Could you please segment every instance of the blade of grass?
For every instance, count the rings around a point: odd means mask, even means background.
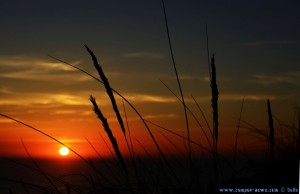
[[[140,182],[140,180],[137,168],[136,159],[134,153],[134,151],[132,141],[130,130],[129,124],[128,122],[127,115],[123,99],[122,101],[123,109],[124,113],[127,126],[128,133],[130,142],[130,147],[128,142],[126,137],[126,143],[129,150],[131,159],[133,166],[137,182]],[[138,186],[141,193],[142,193],[143,189],[141,185],[139,184]]]
[[[270,101],[268,98],[267,103],[267,104],[268,119],[270,120],[268,120],[269,126],[269,137],[270,149],[269,147],[270,159],[271,163],[273,162],[274,158],[274,146],[275,142],[274,135],[274,129],[272,113]]]
[[[57,181],[66,186],[67,186],[73,190],[78,193],[83,193],[83,191],[82,191],[76,186],[72,185],[69,183],[60,178],[58,178],[46,172],[44,172],[46,175]],[[8,161],[15,164],[26,168],[31,170],[39,172],[39,170],[33,167],[29,166],[17,161],[13,160],[13,159],[2,156],[0,156],[0,158]]]
[[[184,136],[174,132],[171,130],[157,124],[151,121],[147,120],[145,120],[149,123],[153,125],[159,127],[157,128],[163,129],[163,130],[168,132],[176,136],[183,138],[183,139],[188,141],[188,138]],[[195,141],[194,141],[190,139],[191,143],[192,143],[198,146],[209,153],[213,155],[213,151],[210,149],[203,146]]]
[[[173,131],[161,126],[157,124],[152,122],[153,121],[145,120],[149,123],[153,125],[159,127],[157,128],[163,129],[163,130],[168,132],[176,136],[188,141],[188,138],[184,136],[174,132]],[[225,164],[239,176],[242,177],[238,171],[225,159],[227,158],[223,156],[219,153],[217,153],[217,157],[223,161],[224,163]],[[195,141],[191,140],[190,140],[193,144],[199,147],[205,151],[210,154],[214,157],[215,153],[214,150],[212,150],[203,146]]]
[[[25,150],[28,156],[36,168],[37,168],[38,172],[40,172],[50,184],[54,189],[54,191],[55,189],[57,193],[61,193],[53,182],[47,175],[40,167],[37,163],[33,158],[29,152],[22,138],[21,139],[21,140],[23,147]]]
[[[8,182],[21,184],[25,186],[29,186],[33,188],[37,189],[42,193],[57,193],[57,191],[43,186],[36,184],[32,184],[34,183],[27,182],[20,180],[13,179],[7,178],[1,178],[0,176],[0,182]]]
[[[242,103],[239,116],[236,135],[235,141],[234,152],[234,162],[236,161],[237,147],[238,138],[240,127],[240,126],[242,115],[244,104],[245,97],[243,97],[242,102]]]
[[[182,102],[183,104],[185,119],[187,133],[188,139],[190,139],[190,132],[188,119],[187,112],[185,104],[185,100],[184,98],[182,89],[176,66],[171,41],[169,30],[167,15],[165,5],[164,0],[162,0],[162,4],[164,16],[164,18],[166,30],[168,41],[169,48],[172,60],[173,67],[174,69],[177,82],[181,97]],[[188,142],[188,148],[190,167],[192,180],[193,178],[193,168],[192,159],[191,146],[189,140]]]
[[[204,113],[196,100],[192,94],[191,96],[193,99],[196,105],[205,121],[210,133],[211,137],[212,138],[213,138],[213,134],[208,122],[208,120],[207,120],[205,115],[204,114]],[[204,130],[203,128],[203,132],[207,140],[209,140],[209,139]]]
[[[125,139],[127,144],[128,150],[129,150],[132,161],[134,158],[134,152],[132,142],[130,131],[129,123],[128,122],[127,115],[123,99],[122,101],[123,109],[125,117],[125,119],[127,127],[129,137],[130,143],[130,147],[128,142],[126,137],[126,139]]]
[[[205,138],[207,141],[211,149],[212,151],[213,149],[213,148],[209,139],[204,129],[199,121],[196,117],[194,113],[191,111],[187,105],[185,105],[186,108],[195,120],[201,129],[205,136]],[[160,80],[163,85],[179,100],[179,103],[180,101],[183,105],[183,103],[179,97],[169,88],[171,87],[169,87],[161,80]],[[212,133],[211,134],[212,136]]]
[[[85,137],[86,140],[98,156],[101,161],[103,162],[106,167],[111,173],[113,176],[114,174],[114,179],[117,180],[118,180],[118,177],[116,176],[115,175],[111,169],[110,165],[108,165],[106,161],[104,159],[100,154],[98,151],[90,141],[86,138]]]
[[[116,163],[119,164],[119,163],[116,157],[115,158],[115,153],[114,155],[110,147],[100,132],[99,131],[99,136],[100,136],[102,140],[105,144],[110,153],[110,154]],[[121,166],[120,168],[122,168]]]
[[[66,147],[72,152],[76,155],[90,167],[101,176],[107,181],[107,179],[102,174],[102,173],[92,166],[88,160],[83,157],[74,150],[62,142],[58,140],[50,135],[38,129],[23,122],[8,116],[0,113],[0,117],[1,116],[16,122],[29,128],[35,131],[44,135],[60,144],[65,147]]]
[[[27,127],[32,129],[37,132],[42,134],[53,140],[67,148],[76,155],[88,164],[89,164],[89,162],[74,150],[66,145],[62,142],[53,137],[46,133],[38,129],[27,124],[23,122],[8,116],[0,113],[0,117],[1,116],[16,122]]]

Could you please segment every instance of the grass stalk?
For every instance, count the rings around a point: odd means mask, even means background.
[[[38,172],[40,172],[46,179],[57,193],[61,193],[53,182],[48,176],[40,167],[37,163],[32,157],[27,148],[22,138],[21,139],[21,140],[23,147],[25,150],[28,156],[36,168],[37,168]]]
[[[219,94],[217,85],[216,76],[216,71],[215,62],[214,53],[211,59],[211,85],[212,101],[211,99],[212,104],[213,116],[213,134],[215,141],[216,146],[217,146],[218,138],[218,128],[219,124],[218,119],[218,98]]]
[[[91,51],[87,45],[85,45],[85,47],[88,52],[91,56],[94,63],[94,67],[96,68],[99,74],[100,78],[101,78],[106,89],[106,91],[111,101],[113,109],[115,112],[122,131],[125,137],[125,129],[123,121],[117,106],[113,93],[107,78],[106,77],[102,69],[102,68],[98,62],[96,57],[92,51]]]
[[[296,129],[298,133],[297,136],[297,141],[296,139],[297,142],[296,147],[297,145],[296,149],[297,149],[298,158],[300,158],[300,107],[297,107],[296,111],[297,109],[298,123],[298,130]]]
[[[269,128],[269,147],[270,145],[269,150],[271,164],[274,161],[275,147],[274,129],[273,120],[273,119],[271,107],[270,101],[268,98],[267,103],[268,120]]]
[[[66,147],[72,152],[80,158],[90,166],[89,162],[74,150],[71,148],[67,146],[67,145],[53,137],[46,133],[32,126],[30,126],[30,125],[18,120],[6,115],[0,113],[0,117],[1,116],[16,122],[27,127],[32,129],[37,132],[42,134],[55,141],[65,147]]]
[[[26,182],[21,180],[12,179],[8,178],[1,178],[0,176],[0,182],[7,182],[16,183],[26,186],[30,186],[32,188],[38,189],[40,192],[37,193],[57,193],[57,191],[40,185],[31,183],[30,182]],[[26,187],[24,189],[23,191],[28,189],[25,189]]]
[[[130,146],[129,144],[126,137],[125,141],[126,139],[126,142],[130,155],[134,170],[137,182],[140,182],[140,180],[137,168],[136,159],[134,153],[134,151],[132,141],[128,119],[125,107],[124,101],[122,100],[123,109],[126,123],[127,124],[128,136],[129,134]],[[143,190],[141,185],[139,183],[139,189],[141,193],[142,191]]]
[[[242,103],[239,116],[237,128],[235,141],[234,152],[234,163],[236,160],[237,151],[238,137],[240,129],[240,125],[242,117],[243,108],[244,106],[244,102],[245,98],[243,98],[242,101]]]
[[[209,139],[204,129],[199,121],[196,117],[195,115],[186,104],[184,104],[187,111],[189,111],[189,112],[191,115],[195,120],[201,129],[205,136],[205,138],[207,141],[212,151],[213,149],[213,148]],[[179,100],[179,102],[183,104],[183,101],[169,88],[171,87],[169,87],[161,80],[160,80],[163,85]],[[189,139],[188,137],[187,139]],[[212,133],[211,134],[212,136]]]
[[[196,100],[192,94],[191,96],[193,99],[195,103],[201,114],[204,119],[210,133],[211,137],[212,139],[213,137],[213,136],[211,128],[205,115],[204,114],[203,110],[201,108]],[[210,148],[212,149],[212,147],[208,137],[203,128],[203,132],[209,144],[210,144]]]
[[[113,135],[113,134],[110,128],[106,118],[104,116],[98,106],[96,102],[96,99],[92,96],[90,96],[90,101],[91,101],[93,105],[93,109],[95,113],[102,123],[103,126],[105,131],[108,136],[113,147],[116,155],[119,160],[120,163],[126,175],[128,175],[128,171],[126,166],[122,155],[119,149],[119,147],[117,141]]]
[[[207,22],[205,28],[206,26],[206,45],[207,57],[208,67],[210,79],[211,81],[211,72],[210,59],[209,44],[209,43],[208,39],[209,41],[208,36],[208,27]]]
[[[130,142],[130,146],[127,140],[127,138],[125,139],[127,144],[128,149],[130,153],[131,159],[134,159],[134,152],[131,136],[130,129],[128,121],[128,119],[124,103],[123,99],[122,101],[123,109],[126,123],[129,137]]]
[[[211,91],[212,97],[211,102],[213,118],[213,128],[214,156],[214,163],[215,167],[214,169],[215,173],[214,178],[215,176],[215,184],[218,185],[219,181],[219,173],[218,154],[218,128],[219,124],[218,119],[218,94],[219,96],[216,78],[216,71],[214,54],[213,53],[211,60],[211,78],[210,83],[211,81]]]
[[[173,131],[157,124],[151,121],[147,120],[145,120],[149,123],[167,132],[183,139],[184,140],[188,141],[188,138]],[[241,176],[233,167],[227,160],[224,156],[219,153],[216,153],[218,158],[222,160],[222,162],[228,166],[231,170],[239,176]],[[207,148],[195,141],[191,139],[190,138],[190,142],[195,145],[202,149],[214,157],[215,155],[215,151],[208,148]]]
[[[119,181],[117,175],[116,177],[111,168],[111,167],[100,154],[98,151],[90,141],[86,138],[85,138],[88,143],[92,148],[98,156],[98,157],[103,163],[106,167],[112,174],[113,176],[114,174],[114,179]]]
[[[65,181],[61,178],[56,177],[46,172],[43,172],[49,177],[50,177],[55,180],[66,186],[67,186],[74,191],[78,193],[83,193],[83,191],[82,191],[76,186],[72,185],[69,183]],[[1,156],[0,158],[8,161],[15,164],[26,168],[31,170],[39,172],[39,170],[38,169],[31,166],[29,166],[20,162],[14,160],[6,157]]]
[[[98,170],[86,159],[79,154],[74,150],[62,142],[58,140],[50,135],[30,125],[18,120],[8,116],[0,113],[0,116],[4,117],[18,123],[27,127],[37,132],[42,134],[47,137],[53,140],[58,143],[67,148],[73,153],[76,155],[83,161],[91,168],[96,172],[105,180],[109,182],[103,174]]]

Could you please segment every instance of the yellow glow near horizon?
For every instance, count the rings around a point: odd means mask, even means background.
[[[69,153],[69,149],[66,147],[61,147],[59,150],[59,154],[62,156],[67,156]]]

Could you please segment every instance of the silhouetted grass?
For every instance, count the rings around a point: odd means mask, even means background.
[[[215,57],[213,54],[209,62],[208,31],[206,24],[207,51],[211,93],[212,121],[213,125],[212,130],[203,112],[193,96],[192,97],[206,123],[207,129],[210,133],[208,135],[197,117],[186,104],[177,69],[173,52],[170,35],[166,10],[164,0],[162,0],[162,4],[170,54],[180,95],[179,97],[163,82],[161,81],[166,87],[178,100],[184,109],[185,121],[187,133],[187,137],[176,133],[172,130],[157,124],[151,121],[145,120],[135,107],[122,95],[110,86],[109,81],[92,50],[85,44],[85,48],[90,55],[94,65],[101,79],[99,79],[82,69],[54,57],[50,56],[52,58],[70,66],[84,73],[104,85],[106,92],[110,99],[112,107],[115,113],[125,139],[131,159],[133,164],[136,180],[131,179],[131,172],[126,164],[118,143],[106,119],[98,106],[94,97],[90,95],[90,100],[93,106],[93,110],[100,120],[112,146],[115,153],[114,155],[109,146],[102,136],[102,140],[106,145],[119,168],[123,170],[126,176],[125,180],[120,177],[118,173],[113,174],[118,183],[114,183],[98,170],[93,160],[85,158],[55,138],[40,130],[20,121],[1,113],[0,116],[7,118],[32,129],[67,147],[96,172],[100,175],[102,179],[94,180],[92,175],[85,175],[76,173],[64,175],[56,179],[47,173],[43,171],[30,155],[24,143],[23,144],[28,155],[36,166],[33,170],[40,172],[48,181],[53,188],[49,188],[32,184],[27,182],[17,180],[0,178],[0,181],[15,182],[32,188],[36,188],[43,193],[62,193],[51,179],[59,181],[64,185],[67,193],[77,192],[78,193],[182,193],[198,193],[203,192],[202,178],[210,180],[213,177],[199,177],[202,175],[195,171],[192,154],[199,156],[190,149],[193,144],[212,156],[214,164],[214,172],[212,186],[213,191],[218,187],[220,182],[219,177],[221,173],[221,167],[220,163],[225,164],[238,179],[242,176],[239,173],[230,163],[227,159],[218,152],[219,126],[218,100],[219,94],[215,62]],[[123,105],[130,141],[130,146],[127,140],[125,127],[115,99],[114,94],[119,96],[132,108],[142,121],[160,154],[158,158],[154,158],[141,139],[137,138],[135,139],[144,152],[148,160],[152,162],[162,175],[168,177],[168,181],[175,180],[176,183],[166,185],[156,172],[142,160],[140,156],[134,152],[133,144],[131,138],[125,107],[123,101]],[[182,177],[176,173],[162,149],[163,141],[158,143],[147,123],[149,123],[159,128],[161,134],[167,141],[180,155],[184,155],[179,146],[173,142],[171,138],[162,133],[161,130],[182,139],[188,143],[188,158],[191,181],[187,184],[183,184]],[[269,143],[270,160],[274,161],[275,149],[283,153],[290,150],[278,143],[280,142],[288,143],[289,136],[281,136],[281,142],[276,138],[270,102],[271,101],[267,100],[269,121],[269,133],[257,128],[253,125],[248,123],[241,118],[244,103],[243,99],[238,125],[235,142],[234,159],[236,156],[237,142],[240,129],[240,123],[243,123],[257,135],[263,138],[263,140]],[[202,142],[194,141],[190,136],[190,131],[187,111],[194,118],[199,128],[201,129],[208,144],[208,147],[203,146]],[[64,182],[63,177],[70,177],[77,176],[83,177],[91,186],[91,191],[82,191],[68,182]],[[290,153],[299,152],[300,126],[299,126],[297,136],[295,131],[296,127],[285,127],[293,132],[293,137],[299,141],[295,143],[297,148]],[[102,161],[104,160],[88,139],[86,140]],[[175,160],[183,170],[186,168],[182,165],[179,160]],[[170,149],[168,145],[165,145],[166,149]],[[7,191],[13,193],[12,188]],[[272,165],[271,170],[275,170]],[[112,169],[110,173],[114,173]]]
[[[164,0],[162,0],[162,5],[164,16],[164,18],[166,30],[168,41],[169,49],[171,56],[173,66],[177,82],[181,97],[182,104],[183,104],[185,119],[186,127],[187,131],[188,143],[188,152],[190,164],[191,174],[193,179],[193,171],[192,156],[190,140],[190,132],[188,119],[186,107],[182,89],[180,81],[178,74],[174,56],[171,41],[169,30],[167,15],[165,5]]]
[[[236,160],[237,151],[238,137],[240,129],[241,119],[242,119],[242,115],[244,104],[244,102],[245,98],[243,98],[240,112],[238,122],[236,135],[234,149],[234,163]]]
[[[85,47],[91,56],[94,63],[94,66],[97,70],[101,79],[102,79],[104,85],[106,89],[106,91],[111,101],[114,112],[115,110],[116,116],[117,118],[123,133],[125,137],[125,129],[122,118],[121,116],[115,100],[113,93],[107,78],[106,77],[103,71],[101,66],[99,64],[96,57],[92,51],[91,51],[87,45],[85,45]],[[92,102],[92,98],[91,96],[91,100]]]
[[[60,192],[56,186],[53,182],[48,176],[40,167],[38,164],[33,158],[27,149],[26,145],[25,144],[22,139],[21,137],[21,140],[23,147],[25,150],[30,159],[35,166],[39,173],[40,172],[50,184],[57,193],[61,193]]]
[[[215,65],[215,61],[214,54],[211,59],[211,88],[212,98],[211,102],[212,102],[213,118],[213,134],[215,141],[216,146],[217,146],[218,138],[218,134],[219,134],[218,130],[219,126],[218,111],[218,98],[219,94],[217,84],[216,69]]]
[[[112,132],[106,119],[99,108],[96,102],[95,97],[94,99],[91,95],[90,97],[90,101],[91,101],[93,105],[93,109],[97,116],[100,120],[101,121],[105,131],[108,136],[116,154],[116,155],[118,158],[122,167],[123,167],[125,173],[128,174],[127,168],[124,161],[123,157],[119,149],[118,143],[117,142]]]
[[[269,121],[268,119],[269,127],[269,145],[270,149],[269,151],[270,157],[270,161],[273,162],[274,160],[275,149],[274,130],[273,120],[271,107],[269,98],[267,101],[267,109],[268,115]]]

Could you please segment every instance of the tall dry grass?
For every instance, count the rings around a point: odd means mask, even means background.
[[[218,110],[218,100],[219,94],[217,84],[217,80],[216,71],[214,54],[213,53],[211,60],[211,93],[212,97],[211,102],[212,102],[211,107],[212,105],[213,123],[213,135],[215,142],[216,149],[217,147],[218,137],[219,131],[218,133],[219,127]]]
[[[175,61],[175,57],[174,57],[172,44],[170,36],[168,21],[166,9],[164,0],[162,0],[162,6],[164,15],[164,19],[165,23],[167,37],[168,41],[169,49],[171,57],[177,83],[180,93],[181,99],[183,106],[184,111],[186,128],[187,132],[188,142],[188,153],[189,157],[191,174],[192,180],[193,178],[193,168],[192,157],[192,153],[190,139],[190,131],[188,117],[186,107],[185,100],[178,73]]]
[[[105,183],[95,181],[92,176],[86,178],[93,188],[89,193],[118,193],[122,192],[131,193],[199,193],[203,191],[199,175],[195,171],[192,154],[192,145],[196,146],[213,156],[215,169],[213,189],[217,188],[219,184],[219,178],[221,171],[219,161],[225,164],[232,169],[233,174],[240,176],[236,169],[218,152],[219,128],[219,121],[218,104],[219,94],[215,61],[215,54],[210,59],[208,40],[208,31],[206,26],[207,50],[211,92],[212,122],[213,126],[211,130],[209,123],[199,105],[193,96],[194,101],[206,123],[210,136],[206,134],[205,130],[193,112],[186,104],[174,57],[172,43],[170,36],[167,14],[164,0],[162,0],[162,4],[169,49],[178,87],[180,94],[179,98],[167,85],[162,82],[167,88],[178,100],[184,109],[185,121],[187,133],[187,137],[157,124],[151,121],[145,120],[135,107],[121,94],[110,86],[109,81],[92,50],[85,44],[85,48],[92,58],[93,64],[99,74],[100,79],[94,76],[82,69],[66,62],[51,56],[52,58],[70,66],[86,74],[105,86],[106,92],[110,99],[112,107],[114,111],[128,147],[134,167],[136,180],[128,176],[132,175],[119,148],[118,143],[106,119],[98,106],[94,97],[90,95],[90,100],[93,106],[93,110],[101,122],[115,153],[111,156],[117,156],[116,160],[121,165],[123,170],[126,175],[126,180],[118,185],[113,185],[97,168],[92,161],[83,157],[74,150],[70,148],[69,149],[84,161],[104,179]],[[152,139],[158,150],[161,158],[158,162],[153,158],[141,140],[136,139],[139,145],[158,168],[162,168],[163,174],[170,173],[170,178],[177,182],[171,186],[162,184],[158,176],[154,173],[153,169],[149,169],[141,158],[135,155],[130,134],[130,144],[128,143],[124,123],[115,99],[114,94],[120,96],[135,112],[140,118]],[[148,125],[148,122],[161,130],[182,139],[188,143],[188,158],[191,181],[188,185],[184,185],[179,174],[179,177],[163,152],[159,143]],[[263,136],[269,143],[270,158],[274,161],[275,149],[276,146],[280,147],[277,142],[274,131],[273,118],[270,102],[268,99],[267,104],[269,120],[269,135],[259,129],[255,128],[256,132]],[[195,142],[190,136],[188,112],[195,120],[202,131],[209,147],[202,146],[202,142]],[[67,147],[67,146],[53,137],[34,127],[13,118],[0,113],[0,116],[5,117],[32,129],[42,134]],[[52,181],[52,177],[44,172],[45,179],[47,178],[53,188],[48,189],[43,188],[45,192],[61,193]],[[236,156],[237,141],[241,122],[246,123],[241,118],[244,102],[243,100],[236,137],[234,155]],[[81,191],[66,182],[67,193],[77,192],[80,193],[85,193],[85,191]],[[163,134],[160,134],[179,152],[181,152],[181,148],[173,142],[171,138]],[[87,140],[90,145],[101,159],[100,154],[91,143]],[[126,118],[127,128],[129,129],[125,108],[123,104]],[[146,173],[150,175],[150,179],[143,177]],[[298,141],[300,137],[300,126],[298,129]],[[42,172],[42,169],[34,169]],[[209,179],[212,177],[201,177]],[[8,192],[12,193],[11,188]],[[250,128],[254,126],[250,124]],[[1,178],[0,181],[5,181]]]
[[[126,174],[128,174],[128,171],[122,155],[119,148],[118,144],[112,132],[106,119],[99,108],[94,97],[92,96],[90,96],[90,101],[91,101],[93,105],[93,109],[95,113],[102,123],[103,126],[105,131],[108,136],[110,141],[119,160],[121,165],[122,166],[125,173]]]
[[[105,75],[102,69],[102,68],[98,62],[97,58],[96,57],[92,51],[91,51],[87,45],[85,45],[85,47],[88,52],[91,56],[94,63],[94,66],[98,72],[100,77],[101,78],[106,89],[106,91],[111,101],[113,109],[115,113],[121,128],[124,135],[125,137],[125,129],[123,121],[116,103],[113,93],[108,80]],[[92,100],[92,97],[91,98]]]
[[[272,112],[271,107],[270,101],[268,98],[267,103],[268,120],[269,128],[269,152],[271,164],[274,160],[275,148],[275,142],[274,142],[275,140],[274,135],[275,137],[274,132],[275,132],[274,128]]]

